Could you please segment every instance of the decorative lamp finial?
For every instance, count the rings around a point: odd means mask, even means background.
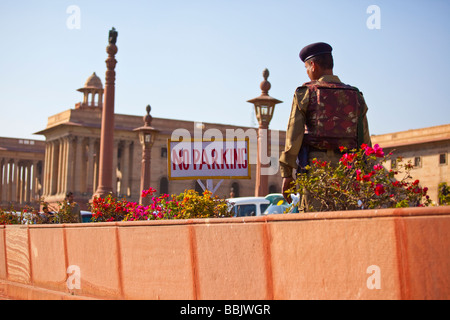
[[[268,68],[264,69],[263,74],[264,80],[261,82],[260,87],[264,95],[268,95],[268,91],[270,90],[271,86],[270,82],[267,80],[270,74]]]
[[[263,76],[266,81],[267,81],[268,78],[270,74],[268,69],[266,67],[263,72]]]
[[[151,126],[152,118],[151,114],[150,116],[151,106],[149,105],[147,105],[146,109],[147,115],[145,116],[144,117],[145,126]]]

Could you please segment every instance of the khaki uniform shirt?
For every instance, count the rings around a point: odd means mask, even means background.
[[[291,112],[287,129],[286,136],[285,149],[282,153],[279,160],[282,177],[292,177],[294,168],[297,169],[297,157],[301,147],[305,130],[306,113],[309,101],[309,90],[305,87],[295,92],[293,100]],[[360,102],[362,106],[363,128],[363,142],[370,146],[371,146],[371,141],[366,114],[368,109],[363,97],[360,93]],[[337,76],[333,75],[325,75],[317,81],[332,82],[341,82]]]

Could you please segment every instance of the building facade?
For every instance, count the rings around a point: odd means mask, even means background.
[[[392,152],[391,160],[386,163],[388,169],[397,169],[396,158],[401,157],[403,163],[411,162],[413,168],[410,173],[412,178],[419,180],[421,186],[429,188],[428,194],[433,202],[438,203],[439,184],[445,182],[448,184],[450,181],[449,157],[450,149],[450,124],[438,126],[411,130],[381,135],[376,135],[372,136],[372,143],[380,145],[384,150],[386,154]],[[404,176],[400,174],[396,177],[400,179]]]
[[[23,139],[7,138],[0,138],[0,206],[3,208],[10,208],[12,204],[17,210],[27,205],[32,205],[37,202],[42,194],[42,182],[44,159],[45,141]]]
[[[66,192],[72,191],[75,201],[79,203],[83,209],[87,209],[89,203],[98,186],[100,141],[103,87],[101,81],[94,73],[87,80],[83,88],[78,89],[83,95],[83,101],[75,104],[74,108],[49,117],[46,128],[36,133],[45,137],[45,141],[40,144],[43,154],[41,178],[41,195],[51,207],[64,200]],[[250,139],[250,157],[256,155],[257,128],[241,127],[227,125],[158,118],[153,118],[152,125],[159,133],[152,147],[151,160],[151,185],[159,193],[180,193],[187,189],[202,190],[197,180],[170,180],[168,176],[168,149],[167,142],[175,130],[186,130],[192,137],[213,132],[220,134],[225,138],[229,132],[241,133]],[[139,201],[142,149],[136,129],[144,124],[143,119],[145,109],[143,106],[143,114],[138,116],[115,114],[113,174],[113,191],[116,196],[126,198],[130,201]],[[254,196],[255,174],[255,164],[251,168],[251,179],[237,179],[223,180],[216,192],[219,197],[227,198],[233,192],[234,196]],[[278,155],[284,147],[285,133],[277,131],[276,157],[272,157],[271,162],[278,165]],[[281,190],[281,179],[278,173],[269,177],[269,193]]]
[[[83,94],[83,102],[76,103],[74,109],[69,109],[49,117],[46,128],[36,134],[45,136],[45,141],[6,138],[0,138],[0,203],[3,208],[9,208],[12,204],[17,208],[27,205],[36,205],[41,198],[56,208],[58,203],[63,201],[68,190],[73,193],[75,201],[79,203],[82,209],[88,209],[88,204],[97,189],[99,180],[99,160],[103,89],[101,79],[94,73],[87,80],[84,86],[77,90]],[[437,203],[439,182],[450,182],[449,176],[450,124],[440,126],[372,136],[372,144],[378,143],[386,152],[393,152],[393,159],[399,156],[415,164],[411,174],[414,179],[419,179],[422,186],[427,186],[432,200]],[[203,190],[196,180],[170,180],[168,174],[168,140],[177,129],[190,133],[191,137],[218,135],[229,138],[229,134],[248,137],[250,141],[250,159],[256,160],[258,128],[157,118],[153,118],[152,126],[159,131],[151,151],[151,185],[160,194],[176,194],[188,189]],[[145,106],[142,107],[142,115],[115,114],[113,165],[113,193],[120,198],[126,197],[129,201],[139,201],[142,157],[142,148],[136,129],[144,125]],[[251,164],[251,179],[227,179],[222,182],[215,193],[222,198],[228,198],[233,192],[234,196],[253,196],[255,192],[256,170],[255,160]],[[278,155],[284,149],[285,131],[269,131],[268,136],[274,135],[269,152],[270,162],[278,169]],[[277,169],[268,177],[268,193],[278,193],[281,189],[281,177]],[[386,165],[390,168],[396,167],[393,160]]]

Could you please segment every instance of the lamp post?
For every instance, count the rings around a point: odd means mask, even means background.
[[[262,173],[262,168],[269,166],[269,163],[261,163],[263,150],[269,155],[268,136],[268,130],[269,124],[273,116],[275,105],[283,102],[279,100],[269,96],[268,92],[272,86],[268,80],[269,75],[269,70],[266,68],[263,72],[264,79],[260,85],[262,92],[259,97],[246,101],[255,105],[255,112],[259,125],[258,133],[257,154],[257,159],[255,191],[255,196],[265,196],[268,192],[268,176]]]
[[[102,111],[101,133],[100,146],[99,177],[99,184],[94,196],[103,197],[113,192],[112,182],[114,139],[114,110],[115,88],[115,72],[114,70],[117,62],[115,56],[118,50],[116,43],[118,33],[113,27],[109,32],[109,43],[106,49],[108,56],[106,60],[107,72],[106,70],[105,80],[104,101]]]
[[[141,178],[140,187],[141,194],[140,197],[140,204],[145,205],[149,205],[149,198],[142,198],[142,190],[146,190],[150,187],[151,175],[151,149],[154,142],[159,132],[156,128],[151,127],[152,117],[150,114],[151,109],[150,105],[147,105],[146,110],[147,114],[144,118],[144,126],[134,129],[134,131],[137,131],[139,135],[139,139],[142,146]]]

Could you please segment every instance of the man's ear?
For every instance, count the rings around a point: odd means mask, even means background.
[[[317,69],[317,63],[316,65],[315,61],[311,61],[313,60],[309,61],[310,65],[310,68],[311,72],[315,72]]]

